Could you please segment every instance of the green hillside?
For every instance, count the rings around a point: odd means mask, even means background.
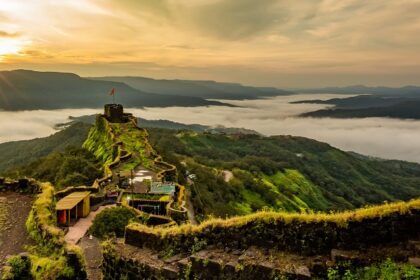
[[[102,176],[102,163],[96,159],[92,153],[85,149],[69,146],[63,151],[55,151],[44,157],[39,158],[22,165],[9,169],[3,173],[6,177],[18,179],[24,177],[34,178],[44,182],[49,182],[53,184],[56,190],[59,190],[70,186],[91,185],[95,180],[97,178]]]
[[[301,211],[303,209],[320,210],[351,209],[370,204],[378,204],[384,201],[405,200],[420,196],[420,165],[401,161],[389,161],[366,158],[341,151],[327,144],[301,137],[283,136],[266,137],[255,135],[213,135],[193,133],[176,133],[168,130],[150,129],[150,141],[168,161],[176,162],[180,170],[189,171],[197,176],[191,188],[194,204],[200,214],[213,214],[219,216],[238,214],[246,214],[262,208],[271,208],[275,210]],[[228,183],[224,181],[221,170],[230,170],[234,176]],[[187,181],[183,174],[180,174],[181,180]]]
[[[77,122],[65,129],[59,131],[51,136],[29,140],[17,141],[9,142],[0,144],[0,174],[9,168],[24,164],[29,162],[46,156],[52,152],[58,151],[62,151],[69,146],[80,147],[86,138],[91,125]]]

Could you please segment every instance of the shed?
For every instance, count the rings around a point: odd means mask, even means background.
[[[73,222],[75,222],[78,218],[85,217],[90,213],[90,192],[86,191],[84,192],[74,192],[64,197],[58,201],[56,205],[57,217],[58,223],[61,225],[69,225]]]

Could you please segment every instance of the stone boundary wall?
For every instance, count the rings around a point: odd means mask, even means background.
[[[251,215],[224,220],[218,219],[208,221],[198,226],[182,225],[174,228],[162,229],[150,228],[140,224],[131,224],[126,227],[125,243],[139,247],[144,247],[159,251],[170,249],[175,253],[188,252],[198,244],[212,245],[223,248],[245,249],[251,246],[256,246],[266,248],[274,248],[303,255],[328,254],[333,248],[344,249],[361,249],[376,245],[391,244],[407,241],[411,238],[418,238],[420,231],[420,199],[411,201],[396,203],[333,214],[299,214],[268,212],[261,212]]]
[[[24,178],[16,180],[13,180],[4,178],[0,178],[0,191],[25,192],[23,193],[37,193],[41,192],[39,185],[36,181],[32,179]]]
[[[178,272],[157,267],[133,260],[124,259],[112,254],[108,252],[104,252],[103,257],[102,268],[103,280],[135,279],[184,279],[181,277],[179,277]]]
[[[176,279],[180,280],[185,279],[220,279],[233,280],[239,279],[243,280],[266,279],[300,279],[302,280],[311,279],[311,273],[306,266],[292,266],[287,269],[272,262],[266,260],[257,253],[246,252],[241,256],[235,256],[228,258],[219,252],[209,252],[201,251],[192,255],[180,255],[167,258],[160,258],[156,253],[126,245],[115,243],[111,244],[103,244],[103,254],[102,271],[104,280],[131,279]]]

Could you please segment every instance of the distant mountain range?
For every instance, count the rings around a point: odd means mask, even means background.
[[[312,116],[346,116],[356,117],[369,115],[376,116],[386,114],[375,110],[370,113],[371,114],[351,111],[345,112],[339,111],[332,113],[336,109],[357,109],[387,107],[413,101],[420,100],[420,87],[408,86],[399,88],[358,86],[319,88],[315,89],[297,89],[293,91],[286,91],[278,88],[245,86],[237,83],[226,83],[211,81],[179,80],[162,80],[140,77],[96,77],[86,78],[70,73],[48,72],[41,72],[26,70],[14,70],[12,71],[0,71],[0,110],[26,110],[76,108],[98,108],[113,101],[109,93],[112,88],[116,88],[116,102],[129,107],[158,107],[181,106],[185,107],[204,106],[235,106],[224,100],[257,99],[295,94],[299,92],[312,93],[359,94],[359,96],[346,98],[338,98],[327,100],[311,100],[299,101],[294,103],[314,103],[335,105],[335,108],[312,114]],[[396,117],[405,118],[407,114],[401,114],[397,113],[387,114]],[[395,110],[399,110],[407,105],[395,106]],[[410,108],[417,105],[412,104]]]
[[[330,109],[319,110],[307,113],[302,114],[301,116],[309,117],[313,117],[348,118],[356,118],[379,117],[384,117],[404,119],[420,119],[420,99],[415,101],[408,101],[395,104],[389,106],[379,107],[356,108],[354,109],[342,109],[338,108]]]
[[[177,80],[162,80],[140,77],[98,77],[91,79],[124,83],[136,89],[148,92],[176,96],[181,96],[198,97],[206,99],[222,99],[231,100],[252,99],[256,99],[264,97],[268,97],[293,94],[292,92],[270,87],[257,87],[245,86],[235,83],[224,83],[212,81]]]
[[[321,104],[334,105],[333,108],[324,109],[301,114],[301,116],[308,117],[315,117],[319,118],[323,117],[340,118],[356,118],[379,117],[386,117],[404,119],[420,119],[420,87],[410,86],[399,88],[376,87],[354,86],[353,87],[337,88],[330,88],[307,90],[307,92],[318,93],[359,94],[364,93],[361,95],[343,98],[335,98],[327,100],[321,100],[317,99],[311,100],[307,100],[292,102],[295,104]]]
[[[383,95],[390,95],[407,96],[405,97],[412,96],[416,96],[420,95],[420,87],[416,86],[406,86],[397,88],[389,87],[370,87],[362,85],[353,85],[355,86],[339,87],[328,87],[322,88],[302,89],[293,89],[293,92],[316,93],[320,93],[343,94],[360,94]]]
[[[287,94],[288,92],[272,88],[260,88],[243,86],[239,84],[218,83],[211,81],[184,81],[156,80],[138,77],[84,78],[72,73],[44,72],[25,70],[14,70],[12,71],[0,71],[0,109],[7,110],[50,109],[73,108],[98,108],[112,101],[108,93],[112,88],[116,88],[116,102],[132,107],[205,106],[233,106],[231,104],[205,99],[252,99]]]
[[[94,80],[83,78],[75,74],[67,73],[45,72],[40,72],[24,70],[16,70],[14,71],[4,71],[0,72],[0,109],[9,110],[40,109],[81,108],[98,108],[112,101],[108,93],[113,88],[117,88],[117,94],[116,98],[117,102],[135,107],[141,107],[146,106],[153,107],[160,106],[164,107],[169,106],[189,106],[230,105],[215,101],[208,101],[202,98],[154,94],[141,91],[119,82]]]

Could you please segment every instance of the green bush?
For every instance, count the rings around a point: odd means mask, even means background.
[[[414,267],[414,266],[405,264],[401,265],[394,262],[390,259],[388,259],[383,262],[378,264],[374,264],[370,266],[362,268],[351,268],[343,270],[342,267],[338,266],[336,268],[332,268],[328,269],[328,275],[327,273],[328,280],[357,280],[374,280],[378,279],[387,280],[398,280],[402,279],[411,280],[415,280],[420,279],[420,269]]]
[[[25,259],[20,256],[15,255],[10,257],[9,257],[7,261],[7,265],[8,267],[4,272],[2,279],[25,279],[25,277],[28,277],[30,264],[28,259]]]
[[[141,222],[136,218],[136,214],[128,208],[121,206],[107,209],[97,215],[94,220],[90,232],[97,237],[102,238],[112,236],[123,237],[125,228],[129,223],[130,221],[137,222]]]

